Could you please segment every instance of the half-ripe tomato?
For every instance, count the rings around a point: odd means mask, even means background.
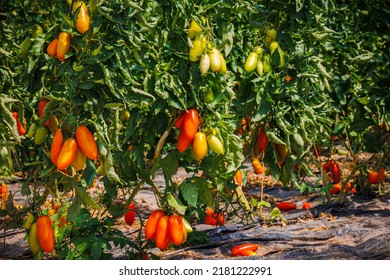
[[[159,220],[157,224],[156,230],[156,234],[155,241],[157,247],[163,250],[164,250],[169,246],[169,242],[170,240],[168,230],[168,220],[169,220],[168,216],[164,215]]]
[[[136,215],[136,212],[134,211],[135,207],[133,203],[130,203],[129,208],[130,209],[124,216],[125,222],[130,226],[134,223]]]
[[[86,155],[82,152],[83,151],[79,148],[76,155],[75,159],[72,164],[72,165],[76,171],[79,171],[85,168],[86,162]]]
[[[197,132],[195,135],[195,136],[192,143],[192,152],[195,159],[199,161],[203,159],[206,156],[207,152],[207,142],[206,135],[202,132]]]
[[[206,53],[204,54],[203,54],[200,60],[200,64],[199,67],[200,71],[202,74],[206,74],[209,71],[211,62],[209,55]]]
[[[47,216],[42,216],[38,218],[36,223],[37,227],[37,231],[38,239],[40,245],[44,252],[49,253],[53,252],[54,246],[54,233],[52,223],[49,217]]]
[[[159,220],[163,215],[164,217],[164,212],[161,210],[154,210],[148,219],[145,226],[145,236],[146,240],[149,240],[154,238],[156,233],[157,224]]]
[[[189,59],[191,62],[195,62],[199,60],[205,48],[207,39],[205,37],[197,36],[193,42],[193,46],[189,51]]]
[[[193,108],[192,108],[190,109],[189,109],[185,116],[183,123],[183,126],[180,128],[184,131],[183,132],[187,138],[193,139],[198,130],[199,126],[199,114],[197,110]]]
[[[192,142],[193,139],[190,138],[186,136],[183,130],[184,129],[181,129],[177,140],[177,150],[178,148],[179,152],[183,152],[187,150],[190,146]]]
[[[247,58],[244,66],[244,70],[248,73],[252,73],[256,68],[258,63],[258,59],[259,55],[255,52],[250,52]]]
[[[78,15],[76,21],[75,26],[78,31],[82,34],[89,30],[90,28],[90,18],[88,10],[84,2],[80,1],[79,2],[75,2],[72,7],[72,12],[74,12],[80,7]]]
[[[172,214],[169,216],[168,223],[168,232],[170,240],[176,245],[178,245],[182,244],[183,238],[183,224],[182,217],[176,214]]]
[[[221,64],[218,73],[224,75],[226,73],[227,69],[226,61],[221,52],[219,51],[218,50],[220,59]],[[210,63],[211,65],[211,62]]]
[[[58,170],[63,170],[69,167],[73,162],[77,154],[78,148],[77,141],[73,138],[68,138],[64,143],[61,149],[61,151],[58,157],[57,162],[57,166]]]
[[[296,204],[291,202],[279,202],[277,205],[278,208],[283,211],[287,211],[296,209]]]
[[[221,68],[222,63],[220,53],[217,49],[213,48],[208,54],[210,58],[210,67],[213,72],[219,72]]]
[[[210,148],[214,153],[219,154],[223,154],[224,152],[224,147],[220,139],[216,136],[212,134],[211,134],[207,136],[207,142]]]
[[[61,129],[57,129],[52,142],[51,151],[51,160],[56,166],[57,164],[58,158],[60,154],[63,144],[63,136],[62,131]]]
[[[59,35],[58,39],[56,57],[62,62],[66,61],[65,60],[65,55],[69,52],[71,45],[71,41],[70,43],[71,37],[71,36],[69,33],[65,32],[61,32]]]
[[[272,28],[265,31],[264,43],[265,42],[267,44],[271,43],[272,41],[276,40],[277,32],[274,28]]]
[[[181,128],[183,124],[185,116],[187,112],[186,111],[182,111],[177,118],[174,124],[175,127],[177,128]]]
[[[231,251],[231,256],[244,256],[243,253],[243,251],[248,251],[255,252],[258,248],[258,244],[252,243],[247,243],[249,244],[244,244],[238,245],[232,248]],[[246,256],[250,255],[252,254],[246,254]]]
[[[49,56],[55,57],[57,53],[57,51],[58,39],[56,38],[54,39],[50,42],[50,43],[47,48],[47,52]]]
[[[37,254],[42,249],[39,242],[38,238],[37,227],[37,223],[33,223],[30,228],[30,231],[28,237],[28,242],[31,250],[33,254]]]
[[[77,141],[78,146],[79,146],[82,151],[89,159],[94,160],[97,158],[98,154],[97,145],[93,135],[92,134],[89,129],[85,126],[81,125],[76,130],[75,136]]]

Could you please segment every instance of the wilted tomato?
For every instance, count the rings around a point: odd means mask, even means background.
[[[133,203],[130,203],[129,208],[130,209],[124,216],[125,221],[127,225],[131,226],[134,223],[136,215],[136,212],[134,211],[135,207]]]
[[[52,223],[49,217],[47,216],[42,216],[38,218],[36,223],[37,227],[37,231],[38,239],[40,245],[44,252],[49,253],[53,252],[54,246],[54,233]]]

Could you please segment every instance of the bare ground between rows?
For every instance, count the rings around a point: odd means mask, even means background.
[[[348,195],[341,204],[324,205],[324,198],[318,195],[303,195],[297,190],[285,190],[273,182],[269,181],[269,177],[264,177],[264,198],[273,203],[280,201],[292,201],[298,205],[298,209],[281,213],[286,223],[274,222],[269,226],[256,216],[250,224],[242,225],[238,217],[230,213],[230,219],[223,227],[214,227],[202,224],[196,225],[197,230],[203,231],[209,235],[211,242],[203,245],[193,246],[162,252],[157,249],[152,251],[163,259],[229,259],[231,247],[244,243],[255,243],[259,244],[257,255],[246,259],[390,259],[390,186],[386,184],[387,195],[379,198],[370,198],[358,195]],[[0,259],[31,259],[32,257],[27,244],[24,239],[24,230],[11,230],[4,233],[0,230]],[[146,218],[158,205],[150,187],[146,186],[135,196],[135,202],[142,216]],[[248,171],[248,184],[245,191],[248,196],[258,197],[260,192],[259,181],[263,177],[254,175],[249,166]],[[140,223],[136,223],[130,228],[120,219],[117,226],[130,238],[134,238],[134,234]],[[25,198],[17,194],[21,187],[21,182],[17,182],[8,185],[11,191],[16,192],[15,199],[16,204],[26,204]],[[114,259],[125,259],[124,251],[119,249],[113,249]],[[312,203],[312,208],[308,211],[301,209],[302,204],[308,200]],[[104,191],[104,187],[100,181],[98,187],[91,191],[91,195],[96,195],[95,192]],[[164,184],[163,175],[156,176],[156,182],[159,186]],[[187,175],[180,171],[175,179],[180,181]],[[264,209],[266,214],[269,209]]]

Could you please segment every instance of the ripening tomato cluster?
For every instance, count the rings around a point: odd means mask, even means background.
[[[158,248],[162,250],[167,250],[171,243],[175,245],[180,245],[185,243],[187,239],[187,234],[192,231],[192,227],[185,218],[176,214],[166,215],[163,210],[154,210],[148,219],[145,226],[145,236],[146,240],[153,240]]]
[[[249,54],[245,62],[244,67],[245,72],[250,73],[254,72],[255,70],[260,77],[264,72],[266,73],[271,72],[273,65],[279,68],[283,68],[285,65],[285,55],[280,45],[276,40],[277,32],[275,29],[272,28],[265,31],[264,38],[264,42],[266,46],[269,50],[269,53],[264,53],[262,46],[256,46]],[[292,78],[290,77],[289,81],[285,82],[290,82]]]
[[[231,249],[231,255],[232,257],[241,256],[252,256],[256,255],[256,251],[258,248],[258,244],[253,243],[249,243],[247,244],[243,244],[235,246]]]
[[[222,213],[214,213],[214,209],[210,208],[207,208],[206,211],[205,224],[210,225],[216,226],[220,226],[224,224],[224,217]]]
[[[201,73],[206,74],[211,68],[211,71],[217,73],[221,74],[225,74],[227,70],[226,61],[224,57],[220,51],[213,44],[208,44],[207,39],[202,33],[203,31],[199,25],[193,18],[190,23],[190,27],[188,31],[188,36],[192,41],[192,46],[189,51],[189,60],[192,62],[196,62],[200,60],[199,68]]]
[[[30,246],[31,251],[36,254],[42,250],[46,253],[50,253],[54,251],[55,240],[53,226],[50,217],[45,215],[41,216],[34,223],[35,217],[30,213],[26,220],[24,224],[26,230],[29,230],[28,235],[28,242]]]
[[[368,172],[368,182],[371,184],[379,184],[383,182],[385,177],[385,170],[386,169],[382,168],[378,171],[374,171],[372,170]]]
[[[25,119],[22,120],[23,124],[21,123],[19,119],[19,115],[18,112],[13,112],[12,115],[16,122],[17,126],[18,134],[22,136],[26,134],[26,123]]]
[[[71,45],[71,34],[67,32],[61,32],[58,37],[58,38],[53,39],[50,43],[47,48],[47,52],[49,56],[58,58],[61,62],[65,62],[65,55],[69,52]]]
[[[61,62],[65,62],[66,60],[65,56],[69,51],[71,47],[71,34],[67,32],[61,32],[58,37],[52,40],[49,44],[47,48],[47,52],[49,56],[58,58]],[[90,19],[89,12],[87,7],[83,1],[78,1],[73,4],[72,9],[72,13],[77,15],[75,23],[75,28],[82,34],[83,34],[90,29]]]
[[[325,162],[322,166],[322,167],[327,177],[335,184],[340,183],[341,173],[340,167],[339,166],[337,162],[333,160],[332,160]]]
[[[187,111],[183,111],[178,117],[174,124],[174,126],[180,130],[177,142],[177,149],[181,152],[185,151],[192,145],[192,153],[195,159],[200,161],[205,157],[207,153],[208,147],[217,154],[224,154],[224,149],[223,145],[221,141],[216,135],[212,134],[206,135],[204,132],[198,131],[199,127],[199,114],[197,110],[192,108]]]
[[[132,203],[131,202],[128,208],[130,210],[124,215],[124,219],[127,225],[131,226],[134,223],[136,215],[135,208],[134,204]]]
[[[57,129],[52,142],[51,151],[51,161],[57,166],[58,170],[63,170],[67,168],[72,165],[75,170],[78,171],[83,169],[85,165],[87,157],[92,160],[96,159],[98,155],[97,145],[95,140],[92,134],[89,129],[85,126],[81,126],[83,125],[77,127],[75,135],[75,138],[71,137],[68,138],[64,141],[63,133],[61,128]]]

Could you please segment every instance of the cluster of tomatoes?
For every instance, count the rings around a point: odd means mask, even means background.
[[[57,38],[53,39],[50,43],[47,48],[47,52],[49,56],[58,58],[62,62],[66,61],[65,56],[69,51],[71,46],[71,34],[67,32],[61,32]],[[82,34],[83,34],[90,29],[90,18],[88,9],[83,1],[78,1],[73,4],[72,8],[72,12],[77,13],[77,18],[75,24],[76,29]]]
[[[244,66],[244,70],[248,73],[252,73],[256,70],[257,74],[261,76],[265,72],[267,73],[272,71],[272,64],[276,65],[279,69],[285,66],[285,55],[282,49],[279,44],[276,40],[277,32],[276,30],[272,28],[265,31],[264,40],[265,44],[269,50],[269,53],[264,53],[262,46],[256,46],[249,54],[247,58]]]
[[[345,193],[350,193],[348,192],[356,193],[356,188],[352,186],[352,183],[350,182],[345,183],[343,187],[341,181],[341,171],[339,165],[336,161],[332,160],[330,160],[325,162],[322,166],[324,172],[326,176],[328,181],[332,181],[334,183],[333,184],[329,190],[331,195],[333,195],[338,194],[341,190],[343,188]]]
[[[28,234],[28,242],[30,246],[31,251],[36,254],[42,250],[46,253],[50,253],[54,250],[55,240],[54,231],[53,227],[52,222],[49,216],[45,215],[41,216],[35,221],[35,217],[30,213],[25,221],[24,226]]]
[[[205,157],[207,153],[208,147],[216,154],[224,154],[224,147],[221,141],[217,136],[212,133],[206,136],[205,132],[198,131],[199,127],[199,114],[197,110],[192,108],[187,111],[183,111],[178,117],[174,124],[174,126],[180,130],[177,142],[177,149],[181,152],[185,151],[192,145],[192,153],[195,159],[200,161]]]
[[[146,240],[153,240],[158,248],[162,250],[167,250],[171,243],[175,245],[180,245],[185,243],[187,239],[187,233],[192,232],[192,228],[186,219],[179,215],[175,214],[166,215],[163,210],[154,210],[148,219],[145,226],[145,236]]]
[[[379,184],[383,182],[385,177],[385,170],[386,169],[382,168],[378,171],[376,171],[372,170],[368,172],[368,182],[371,184]]]
[[[58,170],[63,170],[67,168],[72,165],[76,171],[82,170],[85,166],[87,157],[92,160],[96,159],[98,155],[97,145],[93,135],[90,131],[86,126],[81,125],[77,127],[75,134],[75,138],[71,137],[68,138],[64,141],[63,133],[61,128],[57,129],[52,142],[51,151],[51,161],[57,166]]]
[[[201,74],[205,74],[211,69],[212,73],[213,72],[221,74],[225,74],[227,70],[226,61],[222,54],[214,45],[208,44],[207,39],[202,33],[202,29],[196,21],[192,19],[190,25],[188,32],[188,37],[192,40],[192,46],[189,51],[189,60],[192,62],[196,62],[200,60],[200,66],[199,66]]]
[[[206,211],[205,224],[210,225],[216,226],[220,226],[224,224],[224,217],[222,213],[214,213],[214,209],[210,208],[209,207]]]

